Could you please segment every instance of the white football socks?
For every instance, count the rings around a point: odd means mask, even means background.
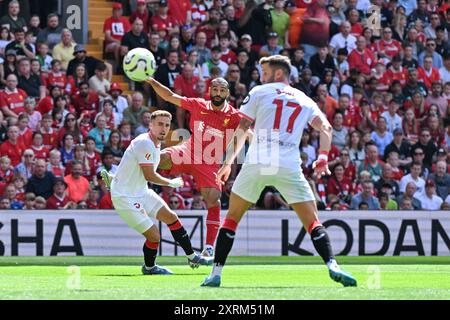
[[[217,276],[221,276],[223,267],[222,265],[215,264],[214,263],[213,268],[211,272],[211,276],[210,274],[211,277]]]

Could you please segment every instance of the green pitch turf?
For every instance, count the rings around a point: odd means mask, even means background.
[[[356,299],[450,299],[450,257],[342,257],[338,259],[344,269],[352,273],[358,280],[358,288],[345,288],[329,279],[327,270],[318,257],[231,257],[223,273],[222,288],[210,288],[200,287],[201,282],[209,273],[211,267],[203,267],[193,270],[189,268],[182,257],[158,257],[157,263],[170,268],[177,274],[170,276],[143,276],[140,272],[142,257],[0,257],[0,299],[161,299],[165,300],[190,299]]]

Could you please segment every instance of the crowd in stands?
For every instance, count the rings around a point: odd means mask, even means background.
[[[112,209],[110,196],[99,173],[104,168],[114,174],[126,148],[135,136],[147,131],[151,111],[158,109],[169,110],[173,115],[172,129],[189,128],[189,114],[160,99],[147,84],[129,82],[132,94],[123,94],[126,89],[111,80],[114,73],[122,74],[122,60],[129,50],[140,47],[149,49],[155,56],[157,67],[155,78],[181,96],[207,98],[210,80],[222,76],[230,83],[230,103],[238,109],[250,90],[260,84],[261,66],[257,63],[260,57],[276,54],[290,56],[292,64],[290,84],[313,98],[333,126],[333,142],[329,157],[331,176],[319,179],[313,174],[312,163],[316,158],[320,133],[310,128],[305,131],[300,144],[303,171],[315,193],[320,209],[446,210],[450,210],[450,4],[448,0],[275,0],[212,0],[125,0],[112,2],[112,15],[104,23],[104,61],[91,56],[83,44],[75,43],[69,30],[60,25],[59,16],[49,11],[42,22],[42,12],[36,13],[30,4],[25,15],[20,4],[34,1],[2,1],[0,20],[0,209]],[[182,175],[186,185],[178,189],[153,186],[173,209],[206,209],[205,204],[191,175]],[[262,209],[290,209],[275,187],[267,187],[254,207]],[[227,208],[233,181],[239,170],[239,165],[224,187],[221,200],[222,208]]]

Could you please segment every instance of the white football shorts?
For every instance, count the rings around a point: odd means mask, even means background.
[[[132,228],[141,234],[146,231],[154,224],[151,218],[156,218],[156,214],[162,207],[166,205],[163,199],[151,189],[147,189],[146,195],[138,197],[121,197],[123,196],[112,197],[112,201],[115,209],[122,219]]]
[[[286,200],[288,204],[292,204],[309,201],[316,201],[310,186],[300,169],[292,169],[280,167],[271,167],[255,164],[244,164],[235,181],[232,188],[232,192],[247,201],[252,203],[256,203],[260,196],[263,189],[267,186],[272,186],[276,188]]]

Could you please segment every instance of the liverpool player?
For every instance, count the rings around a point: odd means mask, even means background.
[[[229,95],[229,84],[224,78],[217,78],[211,81],[210,92],[211,101],[198,98],[188,98],[177,95],[154,79],[149,77],[148,82],[159,96],[163,99],[190,112],[190,128],[193,136],[182,144],[164,149],[161,153],[161,162],[159,168],[165,170],[170,170],[171,174],[189,173],[193,176],[208,207],[208,213],[206,221],[207,230],[205,250],[201,253],[206,256],[212,256],[214,251],[214,244],[220,223],[220,207],[221,185],[216,178],[218,170],[222,162],[227,138],[231,138],[242,117],[241,113],[229,105],[226,101]]]
[[[218,174],[218,180],[223,183],[228,179],[233,161],[242,148],[249,128],[254,123],[254,136],[250,145],[244,164],[233,185],[230,200],[229,210],[217,237],[214,266],[211,274],[201,286],[220,287],[222,270],[233,244],[237,227],[248,208],[257,201],[265,186],[274,186],[283,196],[297,214],[311,238],[315,248],[329,269],[329,274],[332,279],[346,286],[356,286],[356,280],[349,274],[341,270],[334,257],[326,229],[319,221],[315,198],[310,186],[302,173],[299,146],[303,131],[309,124],[320,133],[319,159],[312,164],[318,178],[330,174],[328,167],[328,154],[331,148],[332,128],[325,115],[318,107],[316,103],[302,92],[288,85],[291,66],[289,59],[279,54],[259,60],[263,70],[262,77],[263,84],[252,89],[240,108],[244,116],[235,134],[228,147],[225,161]]]

